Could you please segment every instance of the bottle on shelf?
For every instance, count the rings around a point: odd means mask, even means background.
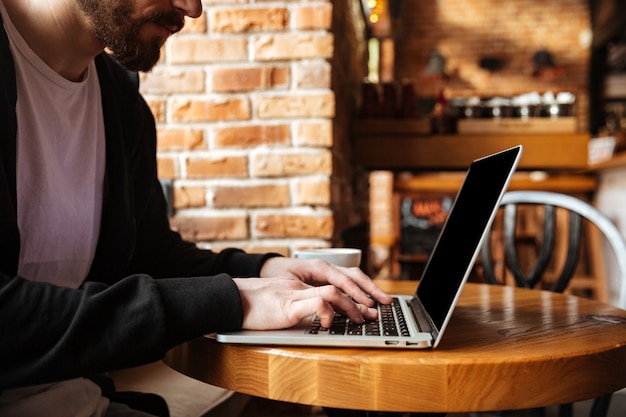
[[[452,134],[457,133],[457,122],[456,117],[450,107],[444,93],[443,89],[441,89],[434,107],[430,115],[431,129],[431,134]]]

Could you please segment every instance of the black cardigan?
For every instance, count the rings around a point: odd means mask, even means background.
[[[94,260],[85,284],[77,290],[24,280],[17,275],[20,240],[16,217],[16,84],[14,64],[0,17],[0,389],[66,379],[150,362],[159,359],[169,348],[188,339],[219,330],[240,328],[242,321],[241,299],[231,276],[257,276],[266,256],[247,254],[233,248],[217,253],[199,249],[170,230],[164,197],[156,175],[156,132],[154,120],[146,103],[138,92],[138,76],[124,69],[104,52],[95,59],[101,88],[106,140],[106,162],[101,229]]]

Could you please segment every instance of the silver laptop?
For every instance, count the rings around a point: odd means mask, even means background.
[[[439,344],[465,283],[470,275],[484,239],[488,234],[502,198],[521,157],[522,145],[511,148],[473,161],[468,171],[435,245],[413,296],[393,295],[394,303],[390,305],[379,305],[379,321],[360,324],[352,323],[344,316],[337,314],[330,329],[321,327],[316,317],[307,318],[298,325],[289,329],[269,331],[255,331],[245,330],[215,334],[217,341],[227,343],[240,343],[264,345],[292,345],[350,347],[411,348],[434,348]],[[381,320],[389,314],[389,319]]]

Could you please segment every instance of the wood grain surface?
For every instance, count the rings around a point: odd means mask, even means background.
[[[401,133],[368,131],[355,135],[353,142],[354,163],[369,169],[387,169],[396,170],[401,169],[424,170],[466,170],[474,159],[521,144],[525,147],[519,165],[519,170],[582,170],[588,167],[588,147],[589,135],[577,133],[527,134],[508,134],[504,135],[490,134],[434,135],[414,135]],[[365,124],[363,128],[368,129],[369,125]]]
[[[542,291],[468,283],[442,342],[437,349],[416,350],[245,346],[221,344],[208,337],[193,340],[170,351],[165,358],[166,363],[185,374],[214,385],[265,398],[304,404],[367,410],[418,412],[461,412],[516,409],[552,405],[596,397],[626,387],[626,324],[607,319],[626,317],[626,311],[594,301]],[[378,281],[381,287],[391,293],[413,293],[415,281]]]

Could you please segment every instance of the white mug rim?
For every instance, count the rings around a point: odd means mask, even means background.
[[[323,259],[332,264],[345,267],[356,267],[360,265],[362,256],[362,250],[355,248],[310,248],[312,249],[295,251],[293,257],[297,259]]]
[[[339,254],[339,253],[352,254],[360,253],[362,251],[357,248],[313,248],[309,249],[305,249],[297,250],[293,253],[318,253],[316,254],[325,253],[330,253],[330,254],[334,253]]]

